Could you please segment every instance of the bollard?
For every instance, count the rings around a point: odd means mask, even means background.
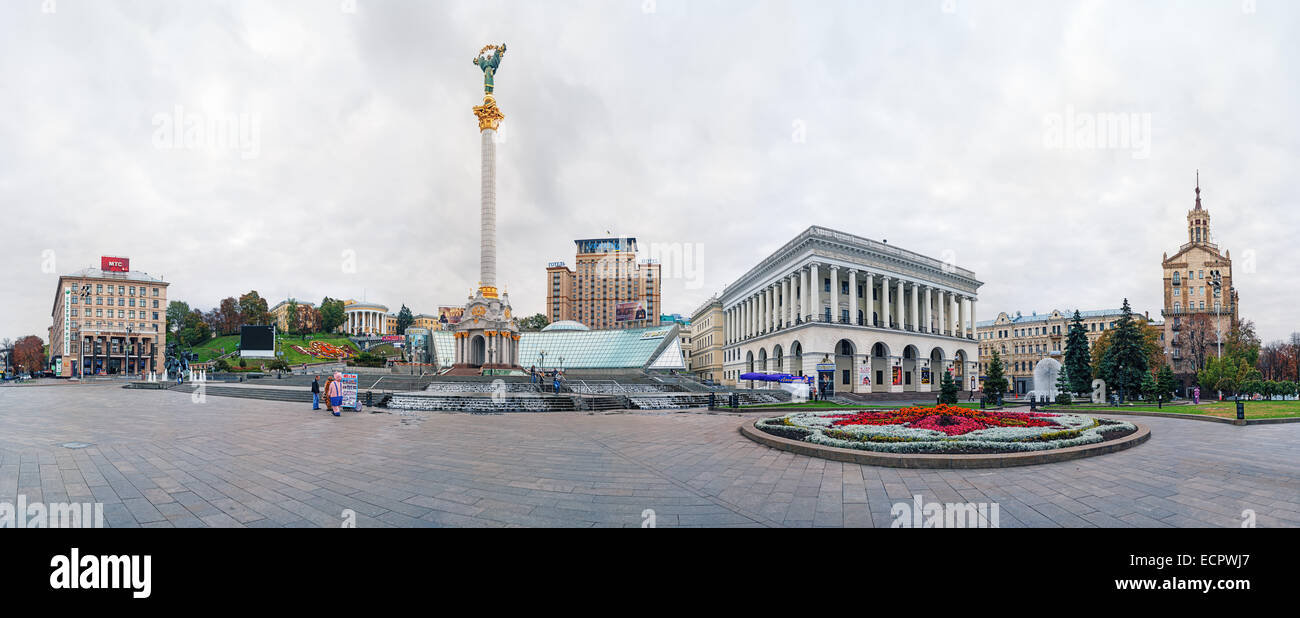
[[[1237,398],[1236,405],[1237,420],[1241,421],[1245,421],[1244,406],[1244,402]]]

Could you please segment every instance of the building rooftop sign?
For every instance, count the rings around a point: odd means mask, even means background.
[[[108,272],[129,272],[129,258],[105,256],[101,256],[101,270]]]

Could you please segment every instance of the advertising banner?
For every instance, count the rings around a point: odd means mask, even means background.
[[[858,369],[858,383],[860,386],[871,387],[871,367],[869,363],[862,363]]]
[[[438,307],[439,323],[451,325],[458,324],[464,312],[464,307]]]
[[[622,302],[616,304],[616,322],[635,321],[647,320],[647,312],[643,302],[637,301],[631,302]]]
[[[358,376],[354,373],[344,373],[342,376],[342,406],[346,408],[358,409]]]
[[[129,258],[114,257],[106,256],[101,256],[101,270],[111,272],[129,272]]]
[[[892,367],[892,384],[895,386],[901,386],[903,382],[902,379],[902,367],[897,365]]]

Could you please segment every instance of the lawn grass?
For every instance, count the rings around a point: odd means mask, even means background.
[[[297,345],[307,349],[312,341],[323,341],[330,344],[351,349],[355,353],[360,349],[343,334],[313,334],[309,339],[305,336],[295,336],[291,335],[277,336],[278,350],[283,353],[282,358],[291,365],[322,362],[328,360],[300,353],[291,347]],[[253,358],[248,361],[253,363]]]
[[[297,345],[307,348],[312,341],[321,341],[358,351],[357,346],[350,341],[345,334],[315,334],[309,336],[285,335],[277,335],[277,349],[283,353],[282,357],[290,365],[321,362],[325,360],[297,352],[290,346]],[[238,347],[240,335],[217,336],[191,349],[198,354],[198,362],[210,362],[221,356],[235,351]],[[263,363],[269,363],[271,359],[260,359],[246,359],[249,366],[259,366]],[[233,356],[228,359],[232,366],[238,366],[239,357]]]
[[[227,353],[233,352],[237,347],[240,340],[240,335],[229,335],[216,337],[196,346],[191,350],[199,355],[199,362],[210,362],[223,354],[222,349]]]
[[[1085,405],[1069,406],[1090,411],[1103,412],[1107,411],[1124,412],[1150,412],[1174,414],[1193,414],[1235,419],[1236,415],[1235,402],[1230,400],[1223,401],[1207,401],[1197,405],[1181,405],[1158,407],[1154,405],[1123,406],[1117,407]],[[1247,419],[1260,419],[1300,417],[1300,401],[1262,401],[1244,401],[1245,415]]]

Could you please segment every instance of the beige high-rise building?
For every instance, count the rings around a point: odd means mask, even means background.
[[[576,321],[592,329],[622,329],[655,326],[660,324],[661,296],[660,265],[654,261],[637,259],[636,238],[575,239],[577,250],[574,269],[570,269],[562,262],[553,262],[547,266],[547,316],[550,322]]]
[[[688,370],[699,379],[720,382],[724,379],[723,368],[725,337],[724,313],[720,299],[715,295],[704,303],[691,315],[690,336],[692,341],[688,359]]]
[[[53,323],[49,331],[48,357],[51,369],[61,376],[130,374],[137,375],[163,371],[166,354],[166,338],[167,282],[141,271],[129,271],[129,259],[104,257],[99,268],[89,268],[59,277],[51,313]]]
[[[1202,206],[1198,173],[1194,206],[1186,216],[1188,239],[1173,256],[1165,254],[1162,259],[1166,353],[1175,374],[1185,386],[1193,383],[1195,375],[1207,359],[1220,354],[1220,341],[1228,336],[1238,323],[1238,295],[1233,283],[1231,251],[1220,252],[1219,246],[1212,241],[1209,212]]]

